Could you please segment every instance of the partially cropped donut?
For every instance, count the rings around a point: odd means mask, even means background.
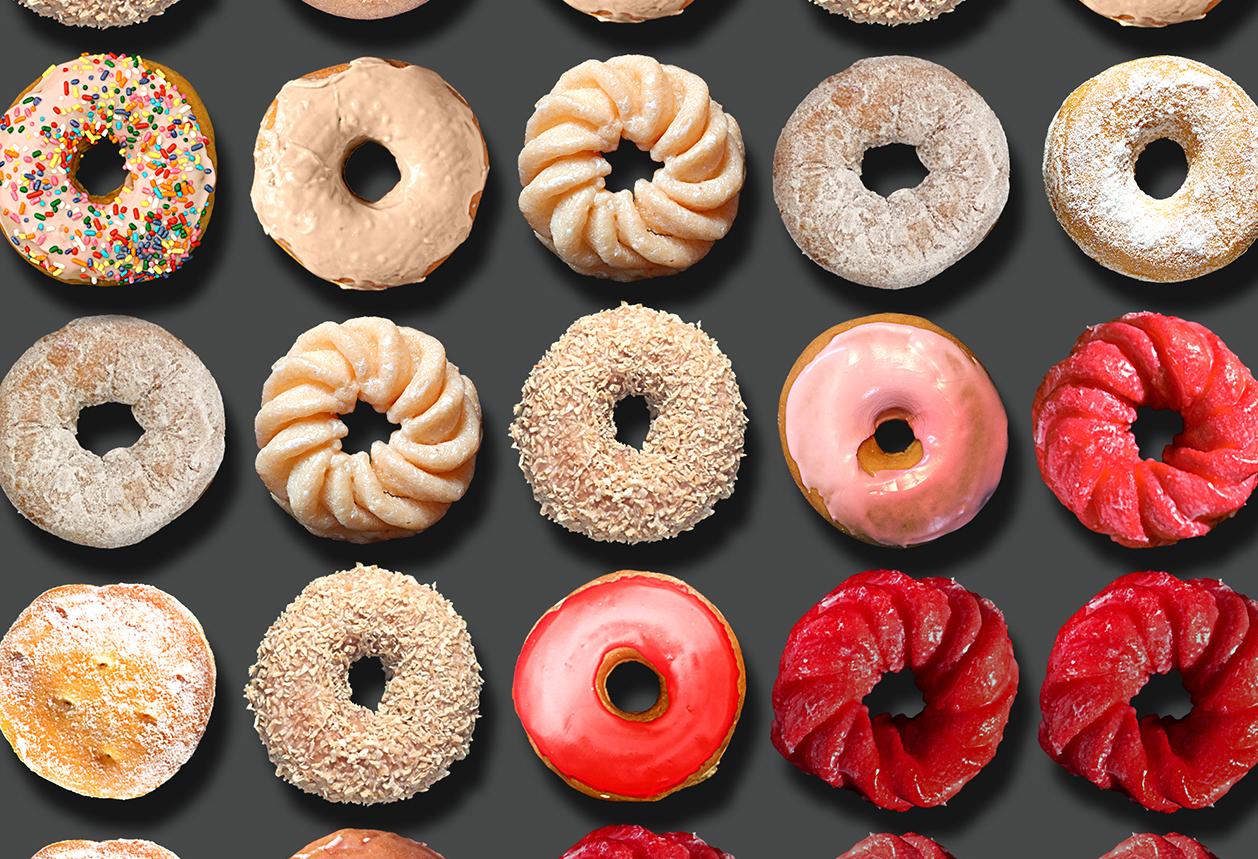
[[[392,17],[412,10],[425,4],[428,0],[303,0],[310,6],[323,12],[343,18],[362,20],[374,20]]]
[[[40,15],[54,20],[63,25],[104,29],[141,23],[162,14],[178,0],[18,0],[21,4]]]
[[[733,859],[732,855],[709,845],[696,835],[684,832],[669,832],[658,834],[638,825],[615,825],[601,828],[590,833],[566,851],[560,859]]]
[[[901,836],[886,834],[874,834],[864,839],[839,857],[839,859],[954,859],[954,857],[934,841],[924,836],[911,833]]]
[[[859,23],[889,25],[911,24],[932,20],[955,9],[964,0],[811,0],[816,4],[833,13],[844,15],[853,21]]]
[[[432,850],[426,845],[391,832],[357,829],[341,829],[307,845],[296,853],[291,859],[444,859],[441,855]]]
[[[1080,0],[1090,9],[1125,26],[1144,27],[1160,27],[1202,19],[1222,0]]]
[[[681,14],[694,0],[564,0],[570,7],[603,21],[617,23],[638,23]]]
[[[1177,833],[1172,833],[1165,836],[1150,834],[1139,834],[1131,836],[1105,855],[1100,859],[1218,859],[1215,855],[1194,839]]]
[[[83,840],[70,840],[58,842],[44,847],[34,855],[31,859],[179,859],[174,853],[150,841],[130,839],[118,839],[100,842]]]

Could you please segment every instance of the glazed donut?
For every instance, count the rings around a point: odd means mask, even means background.
[[[443,859],[443,857],[423,844],[390,832],[356,829],[341,829],[311,843],[296,853],[291,859]]]
[[[1090,9],[1125,26],[1146,27],[1161,27],[1184,22],[1203,19],[1222,0],[1080,0]]]
[[[28,262],[58,281],[106,286],[144,282],[169,275],[183,265],[200,242],[211,215],[217,178],[214,134],[207,110],[191,84],[171,69],[138,56],[96,53],[49,67],[40,78],[23,90],[0,120],[0,223],[12,247]],[[77,170],[83,152],[106,141],[118,148],[128,176],[118,188],[105,195],[93,195],[78,183]]]
[[[465,100],[436,72],[400,61],[362,58],[310,73],[285,85],[266,111],[255,143],[252,203],[264,231],[309,272],[346,289],[375,290],[424,281],[470,235],[488,173],[488,152],[476,118]],[[374,140],[395,157],[402,179],[382,198],[372,203],[356,195],[345,182],[344,166],[357,147]]]
[[[304,0],[308,5],[325,13],[344,18],[362,20],[376,20],[395,16],[412,10],[425,4],[428,0]]]
[[[676,537],[712,514],[714,505],[732,494],[742,456],[746,421],[745,408],[731,364],[710,335],[674,315],[637,305],[623,305],[578,319],[535,365],[524,385],[510,430],[521,468],[544,515],[569,530],[599,541],[636,543]],[[644,397],[651,414],[650,428],[639,450],[617,441],[613,409],[622,398]]]
[[[745,177],[745,149],[739,124],[709,94],[707,83],[695,74],[644,56],[620,56],[604,62],[590,60],[565,73],[548,95],[539,100],[526,128],[525,143],[518,160],[522,190],[518,206],[539,240],[577,273],[623,282],[678,273],[700,261],[732,227]],[[603,154],[616,150],[623,139],[635,145],[660,165],[650,180],[638,179],[632,190],[610,191],[604,179],[613,171]]]
[[[956,337],[923,318],[898,314],[881,314],[854,319],[831,328],[811,342],[791,368],[779,399],[778,426],[782,449],[793,479],[815,510],[844,533],[873,544],[904,547],[933,540],[966,525],[988,501],[1001,479],[1008,443],[1007,418],[998,392],[978,359]],[[883,423],[898,420],[908,423],[916,438],[900,452],[884,452],[874,433]]]
[[[639,23],[660,18],[680,15],[694,0],[563,0],[568,6],[605,22],[622,23]]]
[[[1146,834],[1133,835],[1100,859],[1217,859],[1217,857],[1198,842],[1186,836],[1173,833],[1165,836]]]
[[[0,487],[17,510],[36,526],[65,540],[85,546],[113,548],[139,543],[177,518],[199,499],[216,475],[224,454],[225,419],[221,394],[211,373],[183,342],[155,324],[124,315],[79,318],[34,343],[0,381]],[[99,456],[81,447],[75,435],[81,410],[106,403],[128,404],[143,434],[131,447],[115,449]]]
[[[1062,228],[1085,253],[1103,266],[1128,277],[1151,282],[1180,282],[1206,275],[1235,261],[1258,237],[1258,181],[1258,107],[1238,84],[1209,66],[1187,59],[1162,56],[1140,59],[1114,66],[1076,89],[1057,112],[1047,135],[1043,170],[1048,199]],[[1167,138],[1182,146],[1189,165],[1182,188],[1166,200],[1149,197],[1136,182],[1135,166],[1148,144]]]
[[[621,571],[588,582],[547,611],[529,633],[516,664],[512,692],[515,708],[532,746],[544,763],[575,789],[604,800],[655,801],[714,775],[740,716],[746,690],[746,674],[738,641],[724,616],[697,591],[678,579],[655,573]],[[606,687],[613,670],[629,662],[645,665],[657,675],[660,692],[655,704],[642,712],[625,712],[612,701]]]
[[[992,603],[947,578],[913,579],[899,571],[867,571],[848,579],[804,615],[789,634],[772,694],[773,711],[772,741],[781,754],[801,770],[817,776],[834,787],[854,789],[880,808],[898,811],[946,804],[993,758],[1001,741],[1017,689],[1019,672],[1003,615]],[[870,714],[862,701],[885,675],[910,668],[925,704],[917,716]]]
[[[178,0],[18,0],[22,5],[42,16],[52,19],[63,25],[105,29],[141,23],[162,14]]]
[[[190,758],[204,734],[214,702],[217,667],[198,619],[173,596],[145,584],[117,584],[103,586],[67,585],[44,592],[22,612],[0,642],[0,728],[19,758],[33,773],[69,791],[96,798],[128,799],[146,795],[168,781]]]
[[[35,854],[31,859],[179,859],[174,853],[152,842],[132,839],[120,839],[101,842],[81,840],[67,840],[48,845]]]
[[[798,106],[781,132],[773,160],[774,197],[791,238],[810,259],[833,274],[866,286],[895,289],[917,286],[935,277],[975,249],[994,227],[1008,199],[1010,166],[1008,146],[1001,123],[981,96],[959,77],[934,63],[911,57],[882,57],[863,60],[822,82]],[[866,151],[893,143],[912,145],[928,174],[916,188],[899,189],[886,198],[866,187],[860,176]]]
[[[892,26],[919,23],[935,19],[959,6],[962,0],[811,0],[817,5],[832,13],[843,15],[856,23],[877,24]]]
[[[657,834],[638,825],[616,825],[601,828],[592,832],[564,853],[561,859],[655,859],[735,859],[731,855],[710,846],[696,836],[688,833],[672,832]]]
[[[954,859],[954,857],[934,841],[921,835],[911,833],[903,836],[898,836],[887,834],[876,834],[862,840],[838,859]]]
[[[1197,323],[1147,312],[1130,314],[1084,331],[1068,357],[1050,369],[1035,395],[1032,412],[1035,449],[1040,474],[1053,493],[1086,527],[1130,548],[1161,546],[1209,533],[1218,523],[1231,517],[1245,504],[1258,481],[1258,385],[1248,369],[1215,334]],[[1143,457],[1131,429],[1140,408],[1172,410],[1183,418],[1183,429],[1163,451],[1161,461]]]
[[[412,536],[438,522],[470,486],[481,439],[481,409],[475,385],[447,360],[443,344],[428,335],[381,318],[361,317],[338,324],[327,321],[302,334],[285,357],[276,362],[264,387],[254,429],[260,450],[254,466],[276,502],[314,535],[360,543]],[[345,453],[341,442],[349,431],[339,416],[352,413],[360,400],[398,426],[387,442],[375,441],[369,452]]]
[[[286,608],[262,638],[245,692],[257,731],[280,778],[300,789],[334,802],[366,805],[406,800],[448,775],[448,766],[466,756],[478,714],[481,676],[465,621],[440,593],[409,576],[361,564],[353,569],[316,579]],[[374,712],[352,701],[348,669],[363,657],[379,659],[389,680]]]

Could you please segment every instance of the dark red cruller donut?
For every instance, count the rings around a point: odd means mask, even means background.
[[[902,836],[886,834],[875,834],[861,841],[848,851],[838,859],[954,859],[953,856],[932,840],[920,835],[910,833]]]
[[[1051,368],[1036,394],[1032,413],[1035,447],[1041,476],[1057,497],[1085,526],[1128,547],[1160,546],[1205,534],[1244,506],[1258,481],[1258,386],[1247,367],[1204,325],[1144,311],[1087,329],[1066,359]],[[1175,411],[1183,418],[1183,429],[1163,451],[1161,461],[1142,458],[1131,428],[1141,407]]]
[[[1136,834],[1124,841],[1108,853],[1100,859],[1218,859],[1215,855],[1198,842],[1186,836],[1173,833],[1165,836],[1149,834]]]
[[[1181,580],[1165,572],[1127,574],[1099,593],[1061,628],[1052,651],[1041,695],[1042,722],[1039,733],[1041,746],[1058,763],[1102,788],[1122,791],[1148,809],[1164,812],[1211,806],[1258,762],[1258,604],[1214,579]],[[1139,719],[1131,701],[1153,675],[1178,671],[1194,706],[1184,718],[1150,715]]]
[[[839,586],[797,621],[784,648],[772,698],[775,715],[771,737],[778,751],[795,765],[836,787],[854,788],[879,807],[902,811],[914,806],[936,806],[949,800],[992,759],[1002,738],[1018,685],[1018,669],[1004,618],[991,602],[970,592],[953,580],[940,578],[915,579],[899,572],[880,570],[857,574]],[[886,673],[899,671],[909,666],[924,700],[924,709],[916,716],[871,715],[862,701]]]
[[[640,826],[632,825],[617,825],[602,828],[592,832],[564,853],[561,859],[734,859],[731,855],[710,846],[694,835],[680,832],[657,834]]]

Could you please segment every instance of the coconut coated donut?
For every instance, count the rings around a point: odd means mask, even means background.
[[[470,233],[488,174],[488,153],[477,120],[467,103],[436,71],[394,60],[361,58],[345,64],[319,70],[285,84],[265,114],[255,143],[252,203],[264,231],[311,273],[347,289],[374,290],[423,281],[461,245]],[[344,166],[355,149],[367,142],[379,143],[395,157],[401,177],[397,185],[374,203],[357,196],[344,181]]]
[[[310,6],[323,12],[343,18],[363,20],[373,20],[391,17],[410,11],[424,4],[428,0],[303,0]]]
[[[153,323],[127,316],[82,317],[36,342],[19,358],[0,383],[0,487],[19,512],[36,526],[68,541],[101,549],[135,544],[163,528],[193,505],[208,488],[223,458],[225,417],[221,395],[212,374],[183,342]],[[78,416],[83,409],[107,403],[128,404],[143,434],[133,445],[98,455],[81,447],[76,437]]]
[[[1088,8],[1125,26],[1146,27],[1161,27],[1204,18],[1222,0],[1081,0]]]
[[[911,24],[932,20],[955,9],[963,0],[811,0],[832,13],[841,14],[858,23],[890,25]]]
[[[302,848],[290,859],[443,859],[443,857],[423,844],[390,832],[355,829],[341,829]]]
[[[660,18],[680,15],[694,0],[564,0],[570,7],[603,21],[617,23],[639,23]]]
[[[714,504],[732,494],[743,452],[746,412],[730,361],[708,334],[674,315],[637,305],[624,305],[578,319],[535,365],[526,382],[509,432],[520,455],[519,464],[544,515],[567,529],[599,541],[637,543],[673,538],[712,514]],[[614,408],[622,398],[643,397],[651,414],[651,425],[639,449],[617,441]]]
[[[518,206],[539,240],[577,273],[623,282],[677,273],[699,262],[732,227],[745,177],[744,143],[738,122],[710,97],[707,83],[697,75],[646,56],[620,56],[604,62],[590,60],[565,73],[549,94],[538,102],[526,128],[525,143],[518,160],[522,190]],[[611,191],[605,185],[612,168],[603,154],[617,150],[623,139],[633,144],[660,164],[651,179],[639,179],[632,190]]]
[[[478,714],[481,676],[465,621],[439,592],[409,576],[361,564],[354,569],[319,578],[307,586],[270,627],[261,641],[245,692],[259,734],[279,777],[304,791],[334,802],[368,805],[406,800],[448,775],[448,767],[467,755]],[[380,659],[388,680],[374,711],[352,701],[348,670],[362,658]]]
[[[190,759],[205,730],[213,707],[216,677],[214,658],[199,622],[176,598],[156,588],[135,583],[102,586],[68,585],[49,590],[29,604],[0,642],[0,728],[20,759],[34,773],[72,792],[97,798],[128,799],[146,795],[170,779]]]
[[[788,231],[800,249],[821,267],[852,282],[892,290],[922,284],[941,273],[973,250],[989,234],[1009,198],[1009,148],[1000,121],[980,95],[951,71],[923,59],[890,56],[863,60],[820,83],[795,110],[781,133],[775,152],[773,170],[774,196]],[[895,143],[913,146],[928,174],[916,188],[899,189],[886,198],[866,187],[860,176],[866,150]]]
[[[178,0],[19,0],[20,3],[43,17],[51,18],[64,25],[97,28],[121,27],[141,23],[161,14]]]
[[[1083,251],[1105,267],[1129,277],[1152,282],[1179,282],[1206,275],[1235,261],[1258,236],[1258,107],[1236,82],[1206,65],[1178,57],[1158,56],[1116,65],[1080,86],[1062,105],[1048,131],[1043,170],[1048,199],[1062,227]],[[1156,199],[1146,194],[1136,182],[1134,166],[1147,146],[1160,139],[1171,139],[1184,149],[1189,169],[1182,187],[1168,199]]]
[[[174,853],[152,842],[132,839],[118,839],[100,842],[81,840],[70,840],[58,842],[43,848],[32,857],[32,859],[179,859]]]

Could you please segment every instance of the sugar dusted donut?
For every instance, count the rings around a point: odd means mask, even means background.
[[[1235,261],[1258,236],[1258,108],[1240,86],[1223,74],[1197,61],[1160,55],[1118,64],[1081,85],[1062,104],[1047,133],[1043,170],[1048,199],[1063,229],[1085,253],[1107,268],[1132,278],[1154,282],[1180,282],[1206,275]],[[1139,188],[1134,167],[1147,145],[1166,138],[1182,146],[1189,166],[1184,184],[1168,199],[1155,199]]]
[[[940,65],[916,58],[891,56],[862,60],[819,84],[795,110],[779,136],[773,163],[773,193],[784,222],[794,241],[809,258],[833,274],[863,285],[891,289],[915,286],[934,278],[976,248],[993,228],[1008,199],[1010,167],[1008,145],[1001,122],[980,95],[963,80]],[[893,143],[912,145],[928,174],[917,187],[897,190],[886,198],[866,187],[860,175],[866,150]]]
[[[599,541],[639,543],[676,537],[712,514],[714,505],[732,494],[743,452],[746,412],[730,361],[709,335],[675,315],[637,305],[624,305],[578,319],[536,364],[525,383],[510,431],[520,455],[519,463],[544,516],[574,532]],[[639,449],[617,441],[614,408],[622,398],[642,396],[651,412],[651,425]]]
[[[563,0],[572,8],[605,22],[622,23],[638,23],[681,14],[694,0]]]
[[[745,177],[745,146],[739,125],[709,94],[707,83],[695,74],[645,56],[620,56],[604,62],[590,60],[565,73],[549,94],[538,102],[526,128],[525,143],[517,161],[522,188],[518,206],[539,240],[577,273],[624,282],[677,273],[699,262],[732,227]],[[612,169],[603,154],[616,150],[626,140],[660,163],[651,179],[639,179],[632,190],[609,191],[605,183]]]
[[[296,853],[291,859],[444,859],[441,855],[432,850],[426,845],[390,832],[356,829],[341,829],[309,844]]]
[[[20,94],[0,120],[0,224],[11,246],[29,263],[59,281],[107,286],[148,281],[169,275],[184,264],[199,243],[210,219],[217,180],[214,133],[206,108],[190,84],[170,68],[133,55],[95,54],[54,65]],[[91,195],[76,179],[80,156],[95,145],[117,146],[128,174],[119,188],[103,196]]]
[[[696,590],[675,578],[656,573],[621,571],[588,582],[547,611],[530,632],[517,659],[512,692],[515,709],[534,749],[545,764],[577,790],[600,799],[653,802],[713,775],[738,723],[746,691],[746,674],[738,641],[722,614]],[[645,665],[657,675],[660,691],[657,701],[644,712],[623,712],[610,698],[606,685],[612,672],[627,661]]]
[[[884,834],[870,835],[841,856],[838,859],[954,859],[954,857],[934,841],[921,835],[911,833],[903,836]]]
[[[467,755],[479,710],[481,675],[465,621],[439,592],[409,576],[361,564],[354,569],[316,579],[308,585],[269,628],[260,644],[245,692],[255,726],[279,777],[304,791],[334,802],[366,805],[402,801],[428,789],[447,775],[449,766]],[[362,658],[379,658],[389,679],[374,711],[352,701],[348,670]]]
[[[179,859],[174,853],[152,842],[132,839],[118,839],[100,842],[81,840],[70,840],[58,842],[44,847],[34,855],[31,859]]]
[[[22,762],[34,773],[72,792],[97,798],[128,799],[146,795],[170,779],[193,754],[207,726],[214,700],[216,677],[215,660],[198,620],[176,598],[154,587],[135,583],[100,586],[67,585],[44,592],[21,613],[0,643],[0,728]]]
[[[968,524],[994,493],[1002,474],[1007,448],[1007,418],[1000,397],[982,365],[960,340],[927,320],[900,314],[882,314],[850,320],[826,331],[809,344],[790,371],[779,400],[778,419],[780,442],[793,478],[816,511],[846,534],[879,545],[910,546],[933,540]],[[903,451],[884,452],[874,434],[883,423],[898,420],[907,423],[915,438]]]
[[[463,243],[471,231],[488,173],[488,153],[477,119],[464,99],[436,72],[400,61],[364,58],[310,73],[285,85],[266,111],[255,143],[252,203],[264,231],[311,273],[347,289],[374,290],[423,281]],[[355,150],[369,140],[381,144],[395,157],[401,178],[396,186],[377,202],[361,199],[345,184],[344,165]]]
[[[1139,834],[1131,836],[1105,855],[1100,859],[1219,859],[1215,855],[1198,842],[1184,835],[1174,833],[1164,836],[1149,834]]]
[[[858,23],[879,24],[891,26],[929,21],[954,10],[963,0],[811,0],[832,13],[841,14]]]
[[[55,20],[62,25],[105,29],[141,23],[162,14],[178,0],[18,0],[21,4],[40,15]]]
[[[682,832],[672,832],[657,834],[638,825],[614,825],[593,831],[564,853],[561,859],[655,859],[734,859],[731,855],[708,845],[695,835]]]
[[[363,20],[374,20],[392,17],[412,10],[425,4],[428,0],[303,0],[310,6],[323,12],[343,18]]]
[[[1161,27],[1184,22],[1200,20],[1222,0],[1081,0],[1088,8],[1125,26],[1144,27]]]

